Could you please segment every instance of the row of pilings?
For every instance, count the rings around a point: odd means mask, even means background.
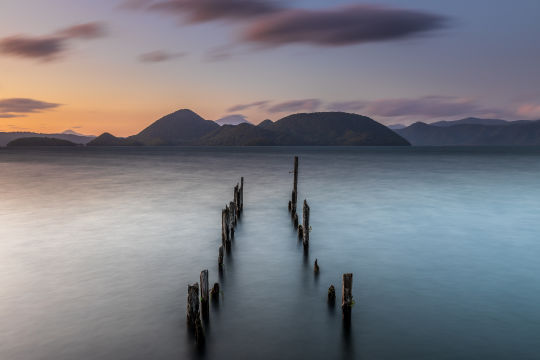
[[[294,156],[293,181],[293,189],[291,194],[291,198],[288,203],[288,209],[291,215],[293,226],[297,229],[298,239],[302,240],[304,252],[306,255],[309,250],[309,245],[311,228],[310,223],[310,207],[305,199],[303,203],[302,216],[302,224],[299,224],[297,210],[298,188],[298,167],[299,163],[298,156]],[[350,324],[351,314],[352,307],[354,303],[352,295],[352,283],[353,273],[346,273],[342,275],[342,304],[341,304],[344,323],[346,324]],[[336,297],[335,289],[334,285],[330,285],[328,292],[328,301],[329,305],[334,306]],[[314,266],[314,272],[316,276],[319,274],[320,268],[318,263],[318,259],[315,259]]]
[[[201,318],[208,322],[209,318],[209,306],[210,300],[219,301],[220,288],[219,283],[215,282],[211,290],[209,287],[209,271],[206,269],[201,271],[200,276],[200,283],[195,283],[192,285],[188,285],[187,312],[187,320],[188,328],[194,333],[197,346],[203,346],[205,342],[205,336]],[[231,247],[231,242],[234,238],[234,232],[243,210],[243,192],[244,178],[242,177],[240,183],[235,186],[233,192],[233,201],[226,205],[222,212],[222,242],[218,252],[218,267],[221,274],[223,268],[224,247],[228,253]]]

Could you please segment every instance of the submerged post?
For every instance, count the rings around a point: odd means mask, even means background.
[[[211,298],[214,300],[219,300],[219,296],[220,290],[219,283],[214,283],[213,287],[210,292]]]
[[[336,295],[334,285],[330,285],[330,286],[328,290],[328,302],[330,305],[334,305],[335,303]]]
[[[201,293],[201,304],[203,316],[207,316],[208,315],[209,305],[209,287],[208,274],[208,270],[203,270],[200,275]]]
[[[310,229],[309,220],[310,212],[310,208],[306,200],[304,200],[303,211],[303,225],[302,223],[303,231],[303,244],[305,249],[309,247],[309,237]]]
[[[343,274],[342,285],[342,307],[343,319],[350,322],[351,310],[353,304],[352,289],[352,283],[353,273],[347,273]]]
[[[315,259],[314,266],[314,273],[317,274],[319,273],[320,269],[318,263],[318,259]]]

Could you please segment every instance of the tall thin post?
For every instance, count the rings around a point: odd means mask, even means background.
[[[208,316],[209,304],[209,287],[208,274],[208,270],[203,270],[200,275],[201,293],[201,302],[202,312],[204,317]]]
[[[342,285],[342,307],[343,319],[346,321],[350,321],[351,314],[351,310],[353,303],[352,289],[352,285],[353,273],[347,273],[343,274]]]
[[[294,156],[294,172],[293,189],[291,197],[291,213],[293,217],[296,212],[297,206],[297,197],[298,191],[297,193],[298,173],[298,156]]]
[[[309,237],[310,229],[309,220],[310,212],[310,208],[306,200],[304,200],[303,209],[303,225],[302,223],[303,231],[303,244],[306,250],[309,246]]]
[[[244,181],[244,177],[241,177],[240,190],[240,212],[244,211],[243,210],[243,195]]]

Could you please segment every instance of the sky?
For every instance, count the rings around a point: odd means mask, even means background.
[[[423,0],[319,1],[295,0],[283,1],[261,0],[1,0],[0,5],[0,131],[60,132],[70,128],[80,133],[97,135],[106,131],[118,136],[134,135],[159,117],[187,107],[210,121],[237,114],[256,124],[266,119],[277,120],[291,113],[321,111],[345,111],[365,115],[385,124],[424,122],[459,119],[470,116],[509,119],[540,119],[540,20],[540,0],[463,0],[443,1]]]

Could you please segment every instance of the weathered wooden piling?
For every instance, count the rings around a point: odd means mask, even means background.
[[[200,321],[199,300],[199,287],[198,282],[192,285],[188,285],[187,313],[187,321],[189,326],[195,327],[198,319]]]
[[[203,270],[200,274],[200,280],[201,288],[200,286],[201,294],[201,305],[203,316],[207,316],[208,315],[209,307],[209,289],[208,270]]]
[[[336,296],[335,289],[334,285],[330,285],[329,289],[328,290],[328,302],[330,305],[334,305],[335,303]]]
[[[314,266],[314,273],[317,274],[318,274],[320,269],[318,263],[318,259],[315,259]]]
[[[228,206],[226,206],[222,211],[222,245],[226,246],[230,239],[229,236],[230,231],[229,230],[229,215]]]
[[[351,313],[351,309],[353,305],[352,286],[353,273],[347,273],[343,274],[342,283],[342,311],[344,320],[350,320]]]
[[[213,300],[217,300],[219,299],[219,295],[220,291],[219,283],[214,283],[213,287],[210,292],[210,295]]]
[[[298,239],[303,239],[303,227],[300,223],[298,226]]]
[[[237,214],[236,205],[234,201],[231,201],[229,205],[229,212],[231,225],[231,229],[234,228],[237,224]]]
[[[244,181],[244,177],[241,177],[240,190],[240,212],[244,211],[243,210],[243,195]]]
[[[235,205],[235,216],[237,220],[240,216],[240,193],[239,184],[237,184],[234,188],[233,197],[233,201]]]
[[[294,171],[293,189],[291,195],[290,207],[291,215],[292,217],[296,213],[297,205],[297,197],[298,191],[297,193],[298,173],[298,156],[295,156],[294,161]]]
[[[219,248],[218,257],[218,265],[220,270],[222,270],[223,266],[223,260],[224,254],[223,250],[223,246],[222,244]]]
[[[293,224],[296,229],[299,225],[298,219],[298,215],[295,213],[293,216]]]
[[[309,246],[309,237],[310,229],[309,220],[310,212],[310,208],[306,200],[304,200],[303,209],[303,222],[302,227],[303,225],[303,242],[304,248],[308,248]]]

